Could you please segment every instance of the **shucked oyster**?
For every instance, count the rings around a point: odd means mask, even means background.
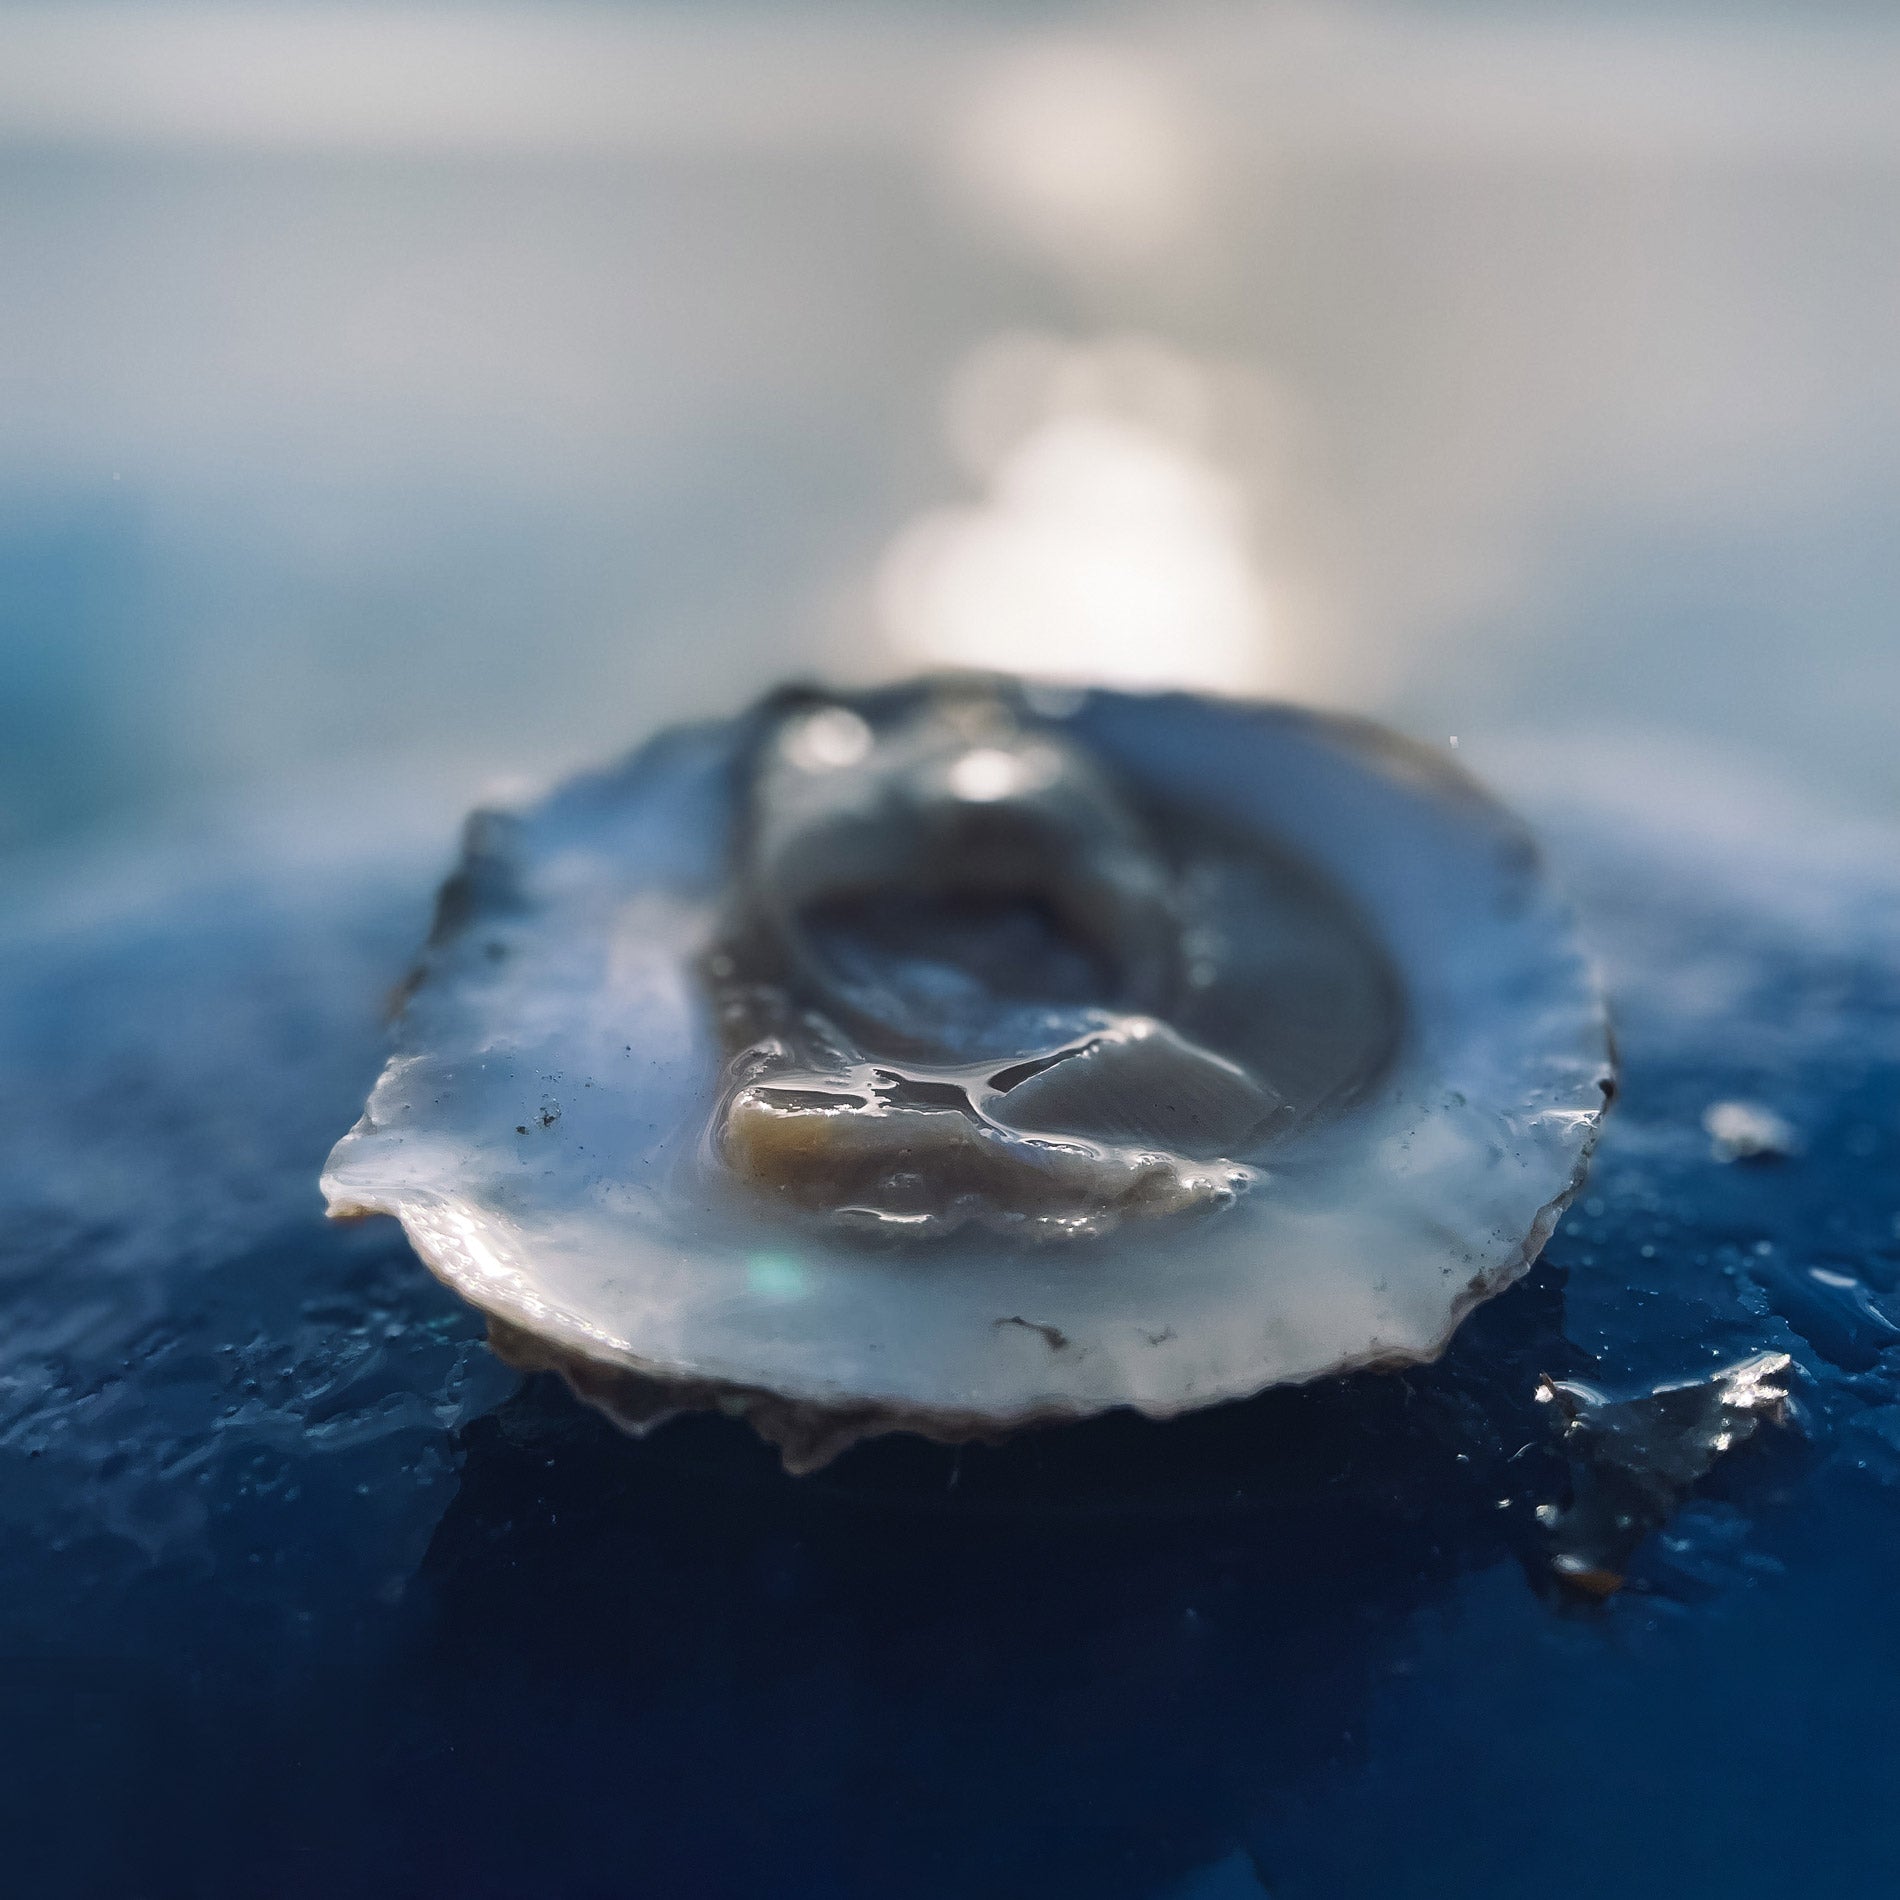
[[[1347,1368],[1433,1357],[1470,1307],[1530,1264],[1578,1182],[1610,1084],[1605,1019],[1589,974],[1520,827],[1449,766],[1366,725],[1292,710],[1178,697],[1051,693],[996,679],[951,677],[860,695],[783,692],[740,720],[664,734],[616,771],[572,783],[526,814],[477,814],[401,1017],[397,1051],[323,1179],[333,1214],[394,1213],[430,1267],[489,1314],[496,1347],[518,1364],[549,1367],[630,1428],[703,1404],[746,1413],[796,1467],[816,1464],[861,1435],[900,1427],[955,1440],[1126,1404],[1156,1416]]]

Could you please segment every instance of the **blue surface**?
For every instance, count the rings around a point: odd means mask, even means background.
[[[700,1418],[627,1442],[543,1379],[519,1386],[389,1226],[326,1227],[313,1177],[380,1064],[379,1000],[425,925],[430,867],[398,852],[370,862],[188,853],[113,876],[109,902],[58,892],[17,911],[0,944],[0,1050],[10,1135],[0,1150],[0,1756],[0,1826],[12,1891],[65,1896],[863,1896],[1459,1896],[1890,1896],[1899,1889],[1900,1359],[1896,880],[1886,866],[1739,879],[1580,821],[1557,834],[1616,998],[1626,1084],[1590,1184],[1531,1280],[1476,1315],[1441,1366],[1272,1395],[1161,1428],[1125,1418],[965,1453],[886,1439],[796,1482],[739,1426]],[[1797,1356],[1801,1425],[1743,1448],[1643,1553],[1628,1591],[1594,1608],[1553,1589],[1534,1511],[1569,1483],[1533,1387],[1542,1372],[1633,1392],[1771,1347]],[[1803,1130],[1804,1152],[1778,1165],[1718,1166],[1697,1123],[1709,1101],[1762,1099]]]

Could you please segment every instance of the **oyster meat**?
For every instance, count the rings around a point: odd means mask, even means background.
[[[1125,1404],[1159,1417],[1291,1380],[1436,1355],[1469,1307],[1525,1270],[1578,1182],[1610,1087],[1607,1031],[1595,984],[1523,829],[1449,764],[1364,723],[1276,706],[1053,689],[953,675],[856,695],[787,689],[736,721],[679,730],[522,812],[476,814],[400,1015],[395,1055],[323,1178],[333,1215],[395,1214],[429,1266],[489,1314],[494,1343],[515,1364],[551,1368],[630,1429],[702,1404],[745,1413],[799,1467],[886,1428],[962,1440]]]

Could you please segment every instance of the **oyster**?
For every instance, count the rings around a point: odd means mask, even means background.
[[[1291,1380],[1434,1357],[1470,1306],[1526,1269],[1579,1181],[1611,1083],[1605,1017],[1591,976],[1521,827],[1451,766],[1366,724],[1281,707],[1042,688],[956,675],[858,695],[784,691],[739,720],[663,734],[616,771],[575,781],[529,812],[476,814],[400,1016],[396,1053],[323,1177],[333,1215],[395,1214],[430,1267],[489,1314],[496,1349],[518,1365],[559,1369],[576,1391],[634,1430],[694,1405],[742,1412],[801,1469],[868,1433],[902,1427],[953,1441],[1125,1405],[1159,1417]]]

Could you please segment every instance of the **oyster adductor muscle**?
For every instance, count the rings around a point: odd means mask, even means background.
[[[1345,1368],[1433,1356],[1471,1304],[1527,1267],[1578,1181],[1608,1089],[1607,1033],[1594,983],[1522,828],[1450,766],[1361,722],[1179,695],[1055,692],[960,675],[854,695],[787,689],[733,722],[678,730],[521,813],[476,815],[400,1018],[396,1054],[324,1177],[333,1213],[395,1213],[430,1266],[489,1313],[507,1357],[562,1370],[579,1393],[634,1428],[693,1404],[741,1410],[803,1465],[870,1431],[902,1427],[958,1439],[1127,1404],[1156,1416]]]

